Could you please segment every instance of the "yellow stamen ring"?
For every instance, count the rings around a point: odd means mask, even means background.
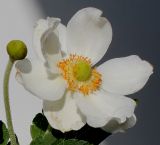
[[[58,66],[60,69],[64,79],[66,80],[68,85],[68,89],[72,90],[73,91],[78,91],[84,94],[85,95],[87,95],[92,92],[97,90],[101,84],[102,80],[101,79],[101,75],[95,68],[91,68],[91,60],[86,57],[75,55],[70,55],[69,58],[63,60],[58,63]]]

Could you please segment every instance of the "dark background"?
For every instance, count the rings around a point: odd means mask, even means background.
[[[160,85],[160,65],[159,61],[160,49],[160,0],[37,0],[40,4],[44,12],[45,16],[58,17],[62,19],[62,23],[66,24],[73,15],[77,11],[82,8],[90,6],[95,7],[100,9],[104,12],[103,15],[109,19],[112,25],[113,31],[113,39],[110,47],[102,61],[117,57],[122,57],[134,54],[138,55],[142,58],[149,61],[154,67],[154,73],[151,77],[145,88],[137,93],[130,96],[131,97],[139,99],[139,104],[136,110],[138,121],[135,127],[127,131],[127,133],[119,133],[111,136],[107,138],[107,142],[111,145],[160,145],[159,141],[160,119],[160,94],[158,89]]]

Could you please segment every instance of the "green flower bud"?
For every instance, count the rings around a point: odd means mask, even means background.
[[[11,59],[16,60],[20,60],[25,58],[27,54],[27,48],[24,42],[23,42],[19,40],[14,40],[10,41],[7,45],[7,51]]]

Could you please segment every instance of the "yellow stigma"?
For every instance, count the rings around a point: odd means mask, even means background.
[[[79,81],[87,81],[91,76],[91,68],[90,64],[89,64],[82,60],[81,60],[77,62],[73,68],[75,78]]]
[[[91,67],[91,60],[86,57],[81,56],[77,55],[70,55],[69,58],[63,60],[59,62],[57,66],[58,66],[61,72],[63,77],[66,81],[68,85],[68,89],[72,91],[78,91],[83,94],[86,95],[95,91],[100,87],[102,81],[101,79],[101,75],[96,69]]]

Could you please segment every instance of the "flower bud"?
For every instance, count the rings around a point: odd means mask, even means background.
[[[7,45],[7,51],[11,59],[16,60],[20,60],[25,58],[27,54],[27,48],[25,44],[25,43],[20,40],[14,40],[10,41]]]

